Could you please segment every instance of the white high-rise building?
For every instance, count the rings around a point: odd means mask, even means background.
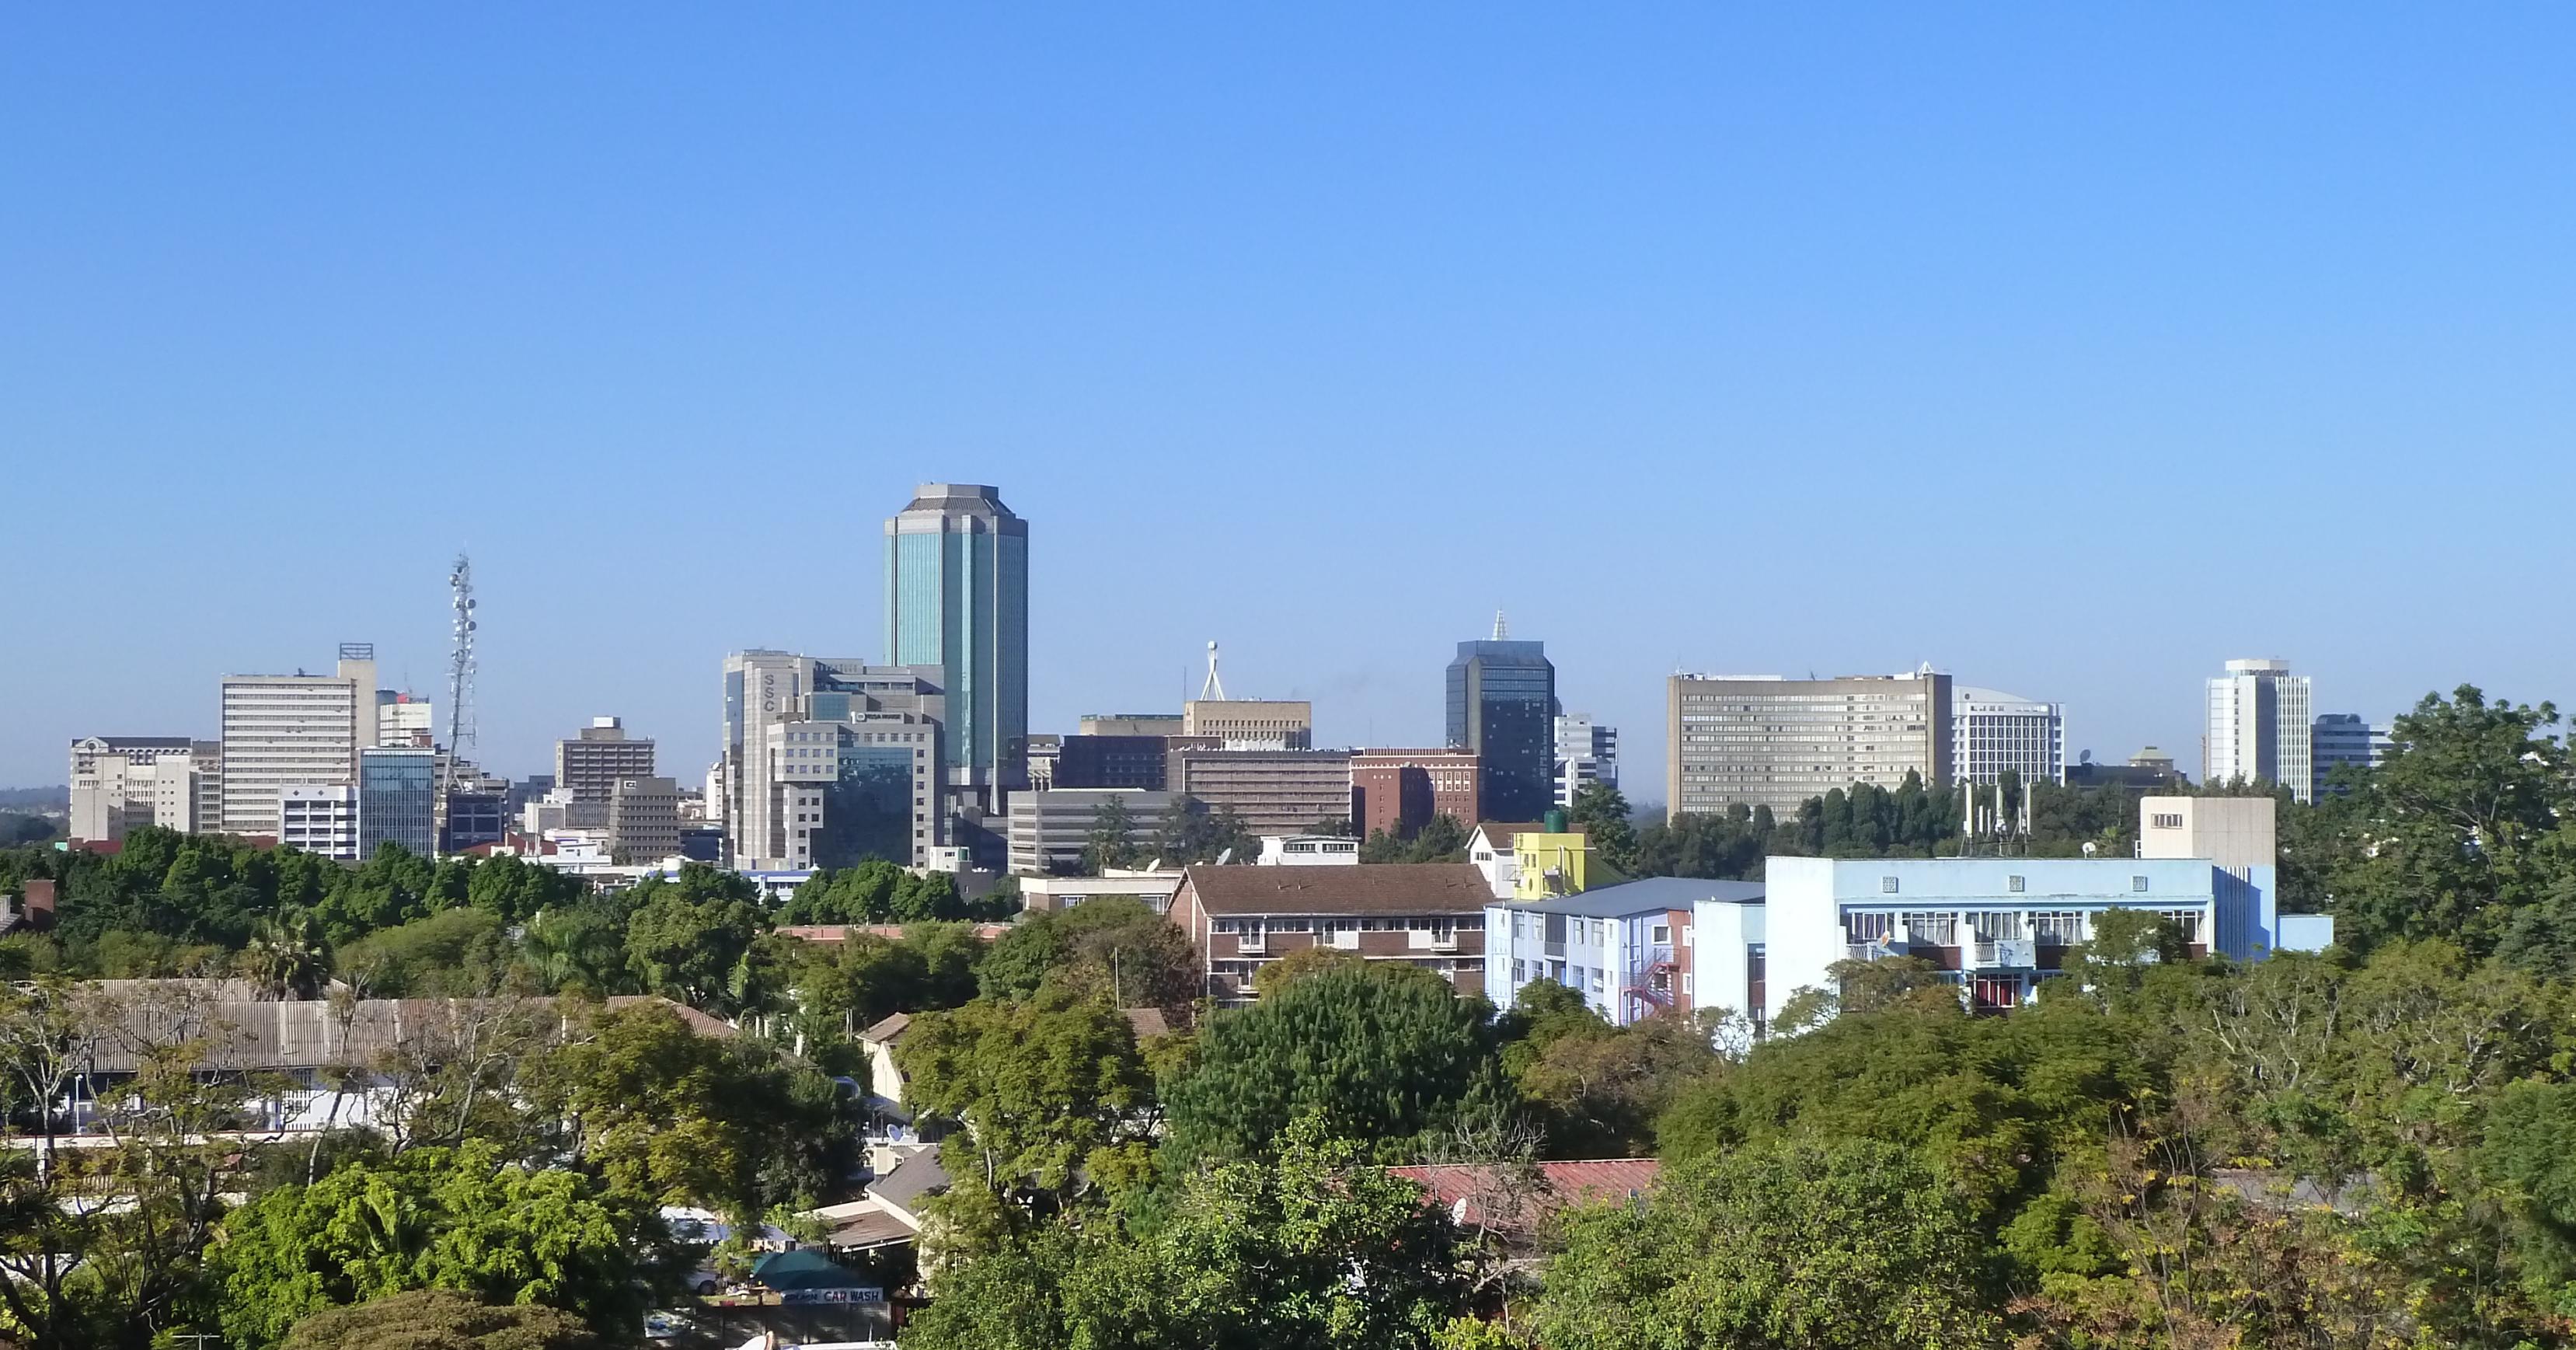
[[[273,809],[279,819],[274,831],[280,845],[346,862],[360,861],[359,788],[349,783],[334,784],[289,784],[281,789]]]
[[[2276,659],[2240,659],[2227,662],[2225,675],[2207,680],[2207,716],[2203,750],[2203,782],[2215,786],[2238,780],[2273,783],[2290,789],[2299,803],[2313,802],[2314,789],[2310,682],[2306,676],[2291,675],[2288,662]]]
[[[1928,789],[1952,781],[1952,679],[1928,666],[1895,675],[1792,680],[1774,676],[1674,675],[1668,679],[1667,809],[1670,814],[1724,814],[1734,805],[1769,808],[1781,818],[1793,817],[1806,800],[1864,783],[1896,791],[1910,774]]]
[[[1618,783],[1618,729],[1595,722],[1590,714],[1560,714],[1553,719],[1555,769],[1554,800],[1559,807],[1571,808],[1576,793],[1585,783],[1600,782],[1615,788]]]
[[[2033,700],[1991,689],[1961,686],[1954,688],[1952,710],[1953,768],[1958,780],[1984,785],[1995,784],[2006,769],[2014,772],[2024,784],[2043,780],[2063,782],[2065,767],[2063,706],[2058,703]]]
[[[370,644],[343,644],[336,675],[226,675],[221,684],[222,831],[240,835],[277,836],[280,824],[280,801],[289,787],[355,785],[358,750],[376,745],[379,729],[374,655]]]

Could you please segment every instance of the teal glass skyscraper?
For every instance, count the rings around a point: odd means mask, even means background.
[[[948,718],[943,737],[951,786],[980,798],[988,811],[998,805],[992,794],[1024,785],[1028,675],[1027,526],[989,485],[923,484],[909,505],[886,522],[886,644],[891,665],[939,667]]]
[[[1479,757],[1479,807],[1488,820],[1517,822],[1536,821],[1553,801],[1554,716],[1561,711],[1554,689],[1554,671],[1539,641],[1511,641],[1498,614],[1493,640],[1458,642],[1456,657],[1446,671],[1447,740],[1450,747],[1475,751]]]

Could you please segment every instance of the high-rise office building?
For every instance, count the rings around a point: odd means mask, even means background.
[[[998,813],[999,796],[1023,784],[1028,690],[1028,525],[1004,505],[995,486],[923,483],[911,503],[886,522],[886,646],[891,666],[935,667],[947,708],[943,739],[949,783],[987,815]]]
[[[1361,838],[1382,831],[1397,838],[1410,838],[1435,816],[1447,814],[1469,831],[1481,820],[1479,757],[1472,751],[1433,749],[1366,749],[1353,751],[1350,760],[1350,817]]]
[[[2385,761],[2390,750],[2392,730],[2388,724],[2374,724],[2355,714],[2325,713],[2315,717],[2311,725],[2312,799],[2320,799],[2329,793],[2329,775],[2335,767],[2375,768]]]
[[[619,780],[653,777],[655,768],[655,741],[629,736],[618,717],[600,716],[572,737],[559,740],[556,745],[554,784],[571,792],[575,803],[608,803]]]
[[[2310,680],[2290,673],[2288,662],[2276,659],[2239,659],[2226,662],[2226,674],[2206,681],[2207,722],[2203,748],[2203,783],[2218,786],[2239,780],[2270,783],[2289,788],[2299,803],[2313,802],[2314,786]]]
[[[1509,640],[1499,614],[1493,639],[1461,642],[1446,672],[1447,743],[1450,747],[1476,751],[1480,764],[1479,808],[1487,818],[1506,821],[1536,821],[1554,799],[1554,719],[1561,711],[1555,694],[1554,671],[1541,642]]]
[[[1953,771],[1958,780],[1984,785],[1996,784],[2005,770],[2013,771],[2022,783],[2063,781],[2065,772],[2063,705],[2033,700],[1990,689],[1962,686],[1954,688],[1952,706]]]
[[[620,863],[639,864],[662,861],[679,853],[681,841],[680,792],[675,780],[664,777],[623,778],[613,785],[608,820],[608,845],[612,858]]]
[[[149,825],[186,832],[210,831],[216,823],[199,817],[205,799],[204,780],[216,770],[212,744],[183,738],[140,737],[84,737],[71,742],[68,834],[73,841],[121,841],[130,828]]]
[[[1578,792],[1587,783],[1600,782],[1615,788],[1618,782],[1618,729],[1595,721],[1590,714],[1562,714],[1553,720],[1555,751],[1555,804],[1570,809]]]
[[[281,820],[279,803],[287,787],[353,785],[359,748],[376,745],[378,720],[373,650],[370,644],[343,644],[335,675],[253,675],[224,677],[221,687],[221,829],[228,834],[276,837]]]
[[[1810,798],[1865,783],[1894,791],[1912,773],[1928,788],[1952,781],[1951,678],[1927,667],[1895,675],[1795,681],[1776,676],[1671,676],[1668,682],[1667,809],[1671,814],[1723,814],[1733,805],[1765,806],[1785,819]]]
[[[290,784],[280,788],[274,807],[277,823],[270,828],[280,845],[345,862],[359,862],[359,789],[348,782],[321,784]]]
[[[1311,832],[1321,822],[1347,817],[1351,811],[1351,751],[1341,750],[1269,750],[1173,749],[1167,757],[1166,785],[1170,793],[1195,798],[1212,812],[1231,808],[1249,830],[1265,836]]]
[[[377,695],[377,746],[427,748],[435,746],[437,727],[433,703],[424,697],[396,690],[378,690]]]
[[[380,845],[391,842],[424,858],[438,853],[437,818],[437,753],[431,748],[412,746],[379,746],[360,749],[357,789],[357,852],[362,859],[373,857]]]
[[[943,748],[946,705],[935,667],[872,667],[858,661],[755,650],[728,656],[724,670],[725,718],[719,776],[726,836],[735,866],[749,869],[848,866],[871,857],[923,866],[950,843],[951,801],[944,794]]]

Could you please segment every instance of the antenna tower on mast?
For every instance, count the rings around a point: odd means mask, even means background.
[[[470,558],[460,551],[453,563],[450,580],[453,616],[448,698],[447,739],[450,778],[457,775],[457,765],[466,761],[466,751],[476,737],[472,705],[476,668],[474,635],[477,625]]]
[[[1199,697],[1201,701],[1222,701],[1226,699],[1218,672],[1219,647],[1217,641],[1211,640],[1207,645],[1207,672]]]

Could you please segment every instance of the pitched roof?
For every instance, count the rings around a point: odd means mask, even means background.
[[[1423,864],[1363,864],[1312,867],[1196,866],[1188,868],[1184,885],[1210,914],[1399,914],[1480,913],[1492,900],[1492,891],[1481,872],[1466,862]]]
[[[892,1168],[875,1178],[867,1187],[869,1196],[913,1214],[920,1213],[919,1201],[924,1195],[947,1189],[950,1179],[939,1163],[936,1148],[927,1148],[904,1157]]]
[[[1171,1029],[1165,1013],[1159,1008],[1146,1007],[1125,1009],[1124,1014],[1129,1021],[1134,1035],[1139,1041],[1155,1036],[1168,1034]]]
[[[909,1014],[899,1012],[890,1015],[863,1030],[860,1035],[862,1040],[873,1043],[886,1043],[897,1039],[908,1026],[911,1019]]]
[[[1657,877],[1598,887],[1570,896],[1510,903],[1509,908],[1594,918],[1616,918],[1647,912],[1689,910],[1698,900],[1709,900],[1733,903],[1762,903],[1765,895],[1764,883],[1668,877]]]
[[[1472,833],[1482,833],[1489,843],[1497,849],[1508,849],[1519,834],[1544,830],[1543,822],[1526,822],[1480,822]]]
[[[1534,1239],[1547,1220],[1570,1207],[1637,1198],[1651,1188],[1659,1172],[1659,1160],[1650,1158],[1561,1161],[1535,1164],[1535,1175],[1515,1175],[1516,1169],[1498,1165],[1454,1164],[1391,1167],[1387,1171],[1423,1186],[1427,1202],[1446,1210],[1461,1227],[1490,1229],[1513,1240]]]

